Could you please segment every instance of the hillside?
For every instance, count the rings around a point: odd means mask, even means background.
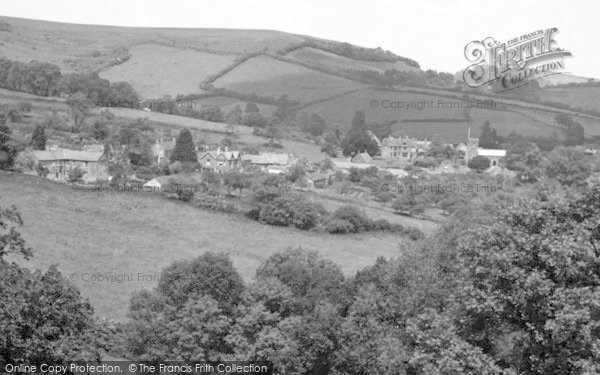
[[[55,63],[65,72],[99,72],[100,76],[111,81],[128,81],[144,99],[158,99],[183,95],[194,99],[199,107],[218,105],[225,114],[237,105],[244,106],[248,101],[257,103],[263,115],[271,116],[277,108],[277,99],[285,96],[296,104],[296,110],[320,114],[329,124],[347,127],[356,110],[366,110],[368,123],[391,124],[393,129],[420,138],[440,136],[447,141],[457,143],[463,141],[468,127],[476,133],[486,120],[503,136],[513,131],[526,135],[549,135],[555,132],[562,136],[553,119],[557,113],[568,113],[583,125],[588,136],[600,135],[600,117],[583,111],[599,110],[598,87],[569,87],[552,85],[583,81],[582,77],[566,75],[542,82],[543,88],[536,93],[540,100],[534,104],[527,95],[506,97],[470,92],[472,98],[496,100],[497,107],[468,109],[440,107],[437,102],[460,101],[464,94],[451,87],[416,87],[409,85],[380,86],[376,78],[391,69],[402,74],[427,76],[415,61],[378,48],[364,48],[346,43],[275,31],[253,30],[142,28],[78,25],[0,17],[0,57],[23,61],[40,60]],[[408,103],[435,103],[424,109],[397,110],[381,107],[384,100]],[[370,107],[373,100],[379,104],[377,108]]]
[[[32,268],[44,268],[56,263],[66,276],[76,273],[72,280],[85,296],[89,298],[100,316],[118,319],[124,318],[131,293],[137,290],[153,288],[162,269],[176,260],[190,259],[206,251],[224,252],[230,255],[237,269],[246,280],[251,279],[258,265],[271,254],[285,250],[290,246],[301,246],[306,249],[317,250],[325,257],[338,263],[349,276],[380,256],[392,257],[398,254],[401,236],[372,234],[337,236],[269,226],[235,216],[208,211],[165,199],[155,194],[141,193],[88,193],[71,191],[68,185],[58,184],[32,176],[0,172],[0,207],[16,204],[22,214],[25,224],[20,230],[28,244],[34,249],[34,259],[22,263]],[[90,275],[130,275],[134,280],[123,282],[95,282],[82,280],[84,272]],[[154,280],[138,280],[138,274],[154,276]]]

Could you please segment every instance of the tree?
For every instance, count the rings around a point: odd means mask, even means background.
[[[494,149],[500,147],[500,139],[495,129],[491,127],[490,123],[489,121],[485,121],[483,126],[481,127],[479,139],[479,143],[481,147]]]
[[[458,329],[468,341],[475,343],[493,355],[507,367],[512,367],[517,373],[538,374],[566,374],[599,373],[600,353],[597,349],[600,342],[600,292],[600,226],[600,186],[572,196],[561,196],[551,200],[530,199],[521,201],[519,205],[503,209],[491,225],[479,225],[460,241],[457,270],[462,283],[451,298],[458,303],[454,309]]]
[[[223,185],[228,188],[228,195],[231,195],[232,190],[239,190],[239,196],[241,196],[244,188],[248,188],[251,186],[251,182],[249,178],[245,175],[239,172],[232,171],[234,172],[228,172],[223,175]]]
[[[371,156],[375,155],[380,152],[377,144],[367,132],[365,114],[363,110],[356,112],[352,121],[352,127],[342,142],[343,153],[347,156],[366,151]]]
[[[161,273],[161,277],[156,290],[175,306],[182,306],[190,299],[195,296],[207,295],[213,298],[223,310],[230,311],[239,302],[243,288],[243,282],[233,265],[228,255],[207,252],[191,261],[176,262],[164,269]]]
[[[585,134],[583,126],[579,123],[573,120],[569,115],[561,113],[555,117],[555,122],[564,127],[565,141],[565,145],[567,146],[582,145],[585,141]]]
[[[45,150],[46,146],[46,141],[45,130],[43,125],[37,125],[34,129],[32,136],[31,143],[33,148],[37,150]]]
[[[4,262],[2,258],[8,254],[18,254],[23,256],[27,260],[32,256],[32,252],[31,248],[27,247],[24,240],[16,228],[23,225],[23,221],[20,213],[14,205],[8,208],[4,208],[0,207],[0,263]]]
[[[171,158],[172,162],[178,161],[182,162],[192,162],[197,163],[198,161],[196,152],[191,132],[187,129],[183,129],[180,133],[177,139]]]
[[[481,173],[486,170],[490,165],[490,159],[484,156],[478,155],[470,159],[468,163],[468,167],[475,170],[479,173]]]
[[[43,362],[59,364],[77,360],[98,362],[100,358],[99,349],[99,334],[92,316],[93,312],[89,303],[83,300],[79,292],[72,284],[65,280],[55,266],[51,266],[45,273],[38,271],[33,272],[14,263],[9,263],[2,258],[8,254],[18,254],[29,260],[32,253],[15,227],[24,224],[16,207],[0,208],[0,301],[0,362],[40,366]]]
[[[237,105],[226,114],[225,119],[226,123],[230,125],[241,125],[242,123],[243,116],[243,112],[240,106],[238,105]]]
[[[269,139],[269,145],[273,146],[275,143],[276,138],[277,140],[281,139],[282,135],[282,133],[280,129],[277,125],[272,125],[266,128],[266,134]]]
[[[245,111],[243,111],[247,114],[254,113],[260,113],[260,110],[257,104],[256,103],[248,102],[247,102],[245,107]]]
[[[108,138],[109,132],[108,126],[107,126],[105,121],[98,119],[97,118],[92,125],[91,130],[91,135],[94,139],[98,141],[102,141]]]
[[[342,292],[344,287],[344,276],[339,267],[334,263],[321,257],[317,252],[299,249],[289,249],[282,253],[275,254],[268,258],[256,271],[256,279],[261,280],[267,278],[275,278],[290,289],[293,295],[292,310],[298,313],[312,311],[320,303],[326,301],[333,303],[341,302],[345,297]]]
[[[547,158],[541,163],[547,177],[555,179],[563,185],[568,186],[581,186],[585,185],[585,180],[589,177],[592,172],[592,167],[591,158],[586,155],[579,149],[560,147],[547,154]]]

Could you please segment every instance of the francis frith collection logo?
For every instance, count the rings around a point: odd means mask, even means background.
[[[472,63],[463,73],[463,78],[466,85],[470,87],[480,87],[486,85],[497,85],[500,91],[507,91],[526,85],[530,82],[548,76],[565,72],[565,58],[571,56],[571,53],[558,47],[555,37],[558,32],[556,27],[543,30],[539,30],[512,39],[503,43],[491,37],[486,38],[480,41],[473,41],[466,45],[464,54],[468,61]]]

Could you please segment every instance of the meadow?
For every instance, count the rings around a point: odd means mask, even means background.
[[[4,172],[0,172],[0,206],[17,205],[25,223],[19,230],[34,251],[34,256],[29,262],[11,258],[28,267],[45,269],[52,264],[59,264],[59,270],[80,289],[84,297],[89,298],[98,315],[119,320],[124,319],[131,294],[135,291],[153,288],[162,269],[173,262],[193,258],[206,251],[224,252],[230,255],[236,268],[246,281],[250,280],[259,264],[269,256],[290,247],[300,247],[318,251],[325,257],[339,264],[348,276],[381,256],[391,257],[399,255],[403,238],[392,234],[374,233],[338,236],[263,225],[241,217],[204,210],[150,193],[120,193],[114,192],[94,193],[73,191],[68,186],[31,176]]]
[[[207,76],[217,72],[233,62],[235,55],[226,55],[201,52],[190,49],[183,49],[153,44],[145,44],[129,48],[131,58],[122,64],[116,65],[102,72],[100,76],[111,81],[128,81],[143,98],[160,98],[167,94],[174,97],[179,94],[186,95],[200,92],[199,83]]]
[[[366,85],[343,78],[327,74],[266,56],[257,56],[246,61],[213,83],[216,88],[224,88],[245,94],[256,93],[265,96],[277,98],[283,95],[287,95],[289,99],[296,100],[304,103],[366,86]]]
[[[373,70],[381,72],[390,69],[396,69],[401,71],[410,70],[417,70],[416,68],[408,66],[405,62],[382,62],[358,60],[353,59],[310,47],[304,47],[288,53],[285,57],[307,64],[328,68],[332,68],[344,70]]]

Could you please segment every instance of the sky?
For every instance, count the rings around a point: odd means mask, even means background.
[[[368,1],[348,0],[161,0],[0,0],[0,15],[70,23],[148,27],[173,27],[263,29],[276,30],[345,42],[367,47],[381,47],[402,56],[416,60],[422,68],[455,73],[463,70],[469,65],[464,56],[464,48],[467,43],[490,36],[502,42],[541,29],[556,27],[560,30],[556,40],[559,47],[571,51],[574,56],[566,61],[566,70],[572,74],[600,79],[600,0],[579,0],[568,2],[564,0],[506,0],[500,1],[450,0],[372,0]]]

